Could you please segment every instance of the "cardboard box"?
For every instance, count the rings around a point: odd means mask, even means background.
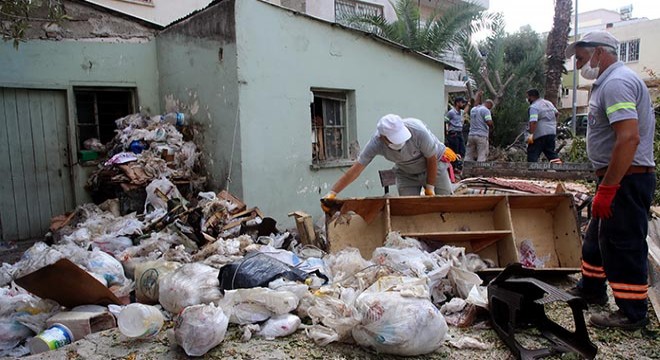
[[[90,334],[100,331],[113,328],[117,326],[114,316],[107,311],[99,312],[75,311],[70,311],[66,312],[60,312],[47,320],[47,328],[57,323],[64,325],[70,330],[73,335],[74,341],[81,339]]]

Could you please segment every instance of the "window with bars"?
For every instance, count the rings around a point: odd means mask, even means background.
[[[349,140],[350,136],[351,124],[349,124],[348,107],[349,109],[347,92],[343,91],[318,91],[312,90],[313,96],[313,100],[311,106],[312,150],[312,163],[316,165],[330,164],[352,159],[354,155],[351,150]]]
[[[85,141],[92,138],[98,139],[104,144],[108,143],[115,136],[116,120],[134,112],[135,107],[134,100],[134,93],[133,89],[121,88],[76,88],[74,91],[76,105],[78,146],[79,150],[83,150]]]
[[[338,23],[349,26],[356,26],[356,24],[351,24],[349,20],[357,16],[362,16],[366,15],[371,16],[384,16],[384,11],[383,6],[376,4],[369,3],[357,0],[335,0],[335,21]],[[362,29],[366,31],[370,29]]]
[[[640,39],[637,39],[628,41],[621,42],[619,46],[619,59],[624,62],[630,62],[639,61]]]

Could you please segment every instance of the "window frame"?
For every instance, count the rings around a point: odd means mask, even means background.
[[[335,22],[348,26],[351,26],[345,20],[351,16],[364,15],[374,15],[384,17],[384,6],[380,4],[357,0],[335,0],[334,5]],[[354,8],[350,12],[345,10],[350,7]]]
[[[326,168],[345,167],[353,164],[358,154],[352,153],[352,143],[357,139],[356,132],[354,98],[354,92],[350,90],[319,88],[311,88],[312,101],[310,105],[312,140],[311,168],[315,170]],[[341,141],[342,156],[337,158],[329,159],[325,159],[328,155],[328,148],[324,145],[328,140],[327,129],[341,129]],[[338,124],[327,117],[328,111],[325,105],[328,101],[333,101],[340,105]],[[315,144],[319,144],[319,134],[321,135],[320,150],[325,155],[321,159],[316,155]],[[314,121],[315,115],[320,112],[322,114],[323,122],[321,127],[317,126]],[[315,109],[315,105],[318,99],[321,103],[321,109]]]
[[[617,52],[619,60],[625,63],[638,62],[640,57],[641,39],[637,38],[638,39],[633,39],[625,41],[620,42],[619,47]],[[632,58],[631,53],[636,55],[634,59]],[[633,50],[635,45],[636,45],[635,53]]]
[[[135,112],[137,107],[137,103],[136,99],[137,89],[133,87],[110,87],[104,86],[100,87],[80,86],[74,86],[73,91],[75,111],[75,133],[76,147],[77,151],[84,150],[82,143],[87,139],[82,139],[81,128],[88,127],[94,129],[96,137],[101,141],[101,127],[105,125],[100,123],[99,104],[98,95],[104,93],[116,92],[117,93],[127,93],[128,97],[128,112],[125,116]],[[81,122],[80,112],[79,95],[82,93],[93,95],[93,122]]]

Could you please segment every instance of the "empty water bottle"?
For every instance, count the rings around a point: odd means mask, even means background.
[[[160,310],[152,306],[138,303],[133,303],[124,307],[118,315],[117,318],[117,324],[120,331],[125,336],[133,338],[143,338],[153,336],[159,332],[164,323],[164,318]]]
[[[177,112],[172,112],[160,116],[160,118],[161,122],[170,124],[172,125],[179,126],[183,125],[185,120],[185,116],[183,113]]]

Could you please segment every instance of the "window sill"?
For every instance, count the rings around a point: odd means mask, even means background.
[[[355,161],[346,159],[345,160],[327,161],[328,162],[316,163],[310,164],[310,169],[314,171],[317,171],[323,169],[338,168],[345,167],[349,167],[353,165]]]

